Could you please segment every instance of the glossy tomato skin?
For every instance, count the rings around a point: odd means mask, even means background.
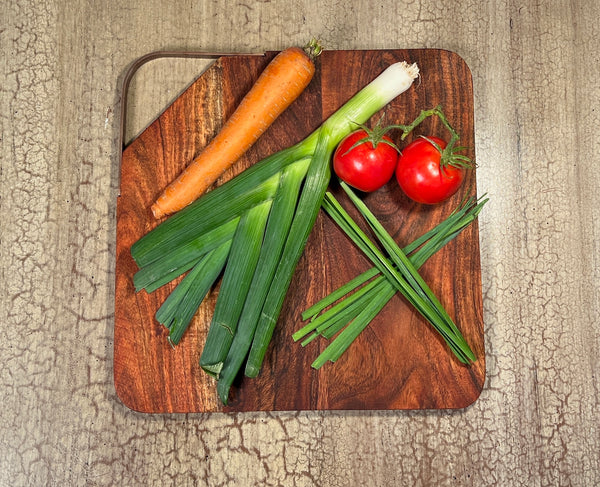
[[[465,178],[465,169],[447,165],[443,170],[440,166],[441,155],[437,148],[424,138],[418,138],[404,148],[399,158],[396,170],[396,178],[401,188],[408,197],[417,202],[427,204],[437,204],[449,198],[459,189]],[[436,137],[427,137],[439,145],[442,149],[446,147],[446,142]]]
[[[398,152],[396,148],[384,142],[379,142],[375,148],[371,142],[367,141],[349,150],[356,143],[369,135],[361,129],[351,133],[340,142],[333,156],[333,168],[338,177],[354,188],[364,192],[371,192],[380,188],[388,182],[394,174],[398,158]],[[393,143],[389,137],[383,136],[388,142]]]

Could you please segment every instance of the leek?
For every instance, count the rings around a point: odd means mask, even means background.
[[[231,239],[205,255],[182,280],[175,289],[168,297],[156,313],[156,319],[169,330],[168,339],[172,346],[178,344],[198,308],[216,281],[227,258],[231,245]]]
[[[267,201],[244,214],[235,233],[227,264],[204,348],[200,360],[200,364],[205,371],[217,377],[221,369],[236,331],[237,325],[246,296],[249,291],[260,253],[261,243],[264,231],[271,206],[271,202]]]
[[[200,258],[226,242],[231,240],[240,218],[236,217],[210,231],[202,234],[179,248],[178,252],[169,252],[140,269],[134,276],[134,285],[138,291],[144,288],[147,292],[151,292],[163,284],[172,280],[192,268]]]
[[[245,370],[245,374],[250,377],[257,376],[261,367],[297,263],[302,253],[322,202],[330,177],[330,156],[343,137],[353,130],[357,124],[363,124],[374,114],[411,86],[418,73],[417,66],[402,62],[391,65],[373,81],[355,95],[322,125],[319,137],[308,174],[288,240],[270,291],[266,299]]]
[[[229,390],[243,363],[251,346],[259,316],[262,310],[262,304],[269,290],[271,282],[277,269],[278,260],[274,257],[280,256],[283,250],[293,218],[300,189],[308,168],[308,164],[293,164],[283,170],[279,189],[273,201],[273,205],[265,233],[265,237],[257,266],[260,271],[255,273],[238,324],[238,331],[235,335],[219,376],[217,391],[223,403],[227,402]]]
[[[208,337],[202,352],[201,366],[219,380],[218,391],[222,401],[227,403],[231,382],[246,359],[246,375],[255,376],[259,373],[295,269],[319,211],[330,179],[330,155],[341,139],[411,86],[419,71],[417,65],[400,62],[390,66],[374,80],[356,94],[303,141],[266,158],[169,218],[132,245],[131,253],[140,268],[136,286],[154,288],[165,283],[177,273],[181,274],[197,265],[216,247],[233,239],[227,260],[224,264],[225,271]],[[248,214],[252,214],[259,231],[245,231]],[[244,249],[247,253],[247,259],[233,258]]]

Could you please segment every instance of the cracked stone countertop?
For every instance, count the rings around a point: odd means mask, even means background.
[[[600,486],[600,138],[596,133],[600,124],[600,4],[594,0],[432,2],[299,0],[224,1],[72,2],[5,1],[0,25],[1,103],[0,164],[1,254],[0,486],[356,486]],[[115,223],[118,172],[120,87],[128,67],[141,56],[157,50],[260,52],[303,42],[315,35],[330,49],[395,48],[445,48],[464,57],[473,74],[478,188],[491,198],[480,218],[480,232],[487,371],[485,387],[475,405],[460,411],[252,413],[248,414],[144,415],[127,410],[115,395],[112,371],[114,311]],[[158,65],[137,89],[152,101],[137,104],[127,130],[133,137],[198,71],[198,64],[184,61]]]

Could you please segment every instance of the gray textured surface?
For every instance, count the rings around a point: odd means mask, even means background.
[[[1,107],[1,269],[0,472],[0,486],[57,485],[283,485],[287,486],[422,485],[557,485],[592,486],[600,484],[599,370],[600,348],[599,256],[600,116],[600,8],[594,0],[560,1],[404,2],[265,1],[85,2],[4,2],[0,23]],[[480,218],[488,380],[479,401],[463,412],[329,413],[147,416],[130,412],[117,401],[112,382],[115,210],[118,181],[119,88],[128,65],[147,52],[166,49],[260,52],[303,43],[314,34],[330,49],[447,47],[465,58],[474,76],[478,187],[492,198]],[[167,71],[143,89],[164,93],[160,81]]]

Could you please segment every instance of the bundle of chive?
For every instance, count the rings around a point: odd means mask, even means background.
[[[453,239],[477,217],[487,200],[470,198],[444,221],[401,250],[373,214],[348,186],[342,181],[341,185],[367,222],[387,253],[387,258],[353,220],[331,193],[326,194],[323,207],[338,225],[372,262],[375,266],[345,284],[305,311],[302,316],[304,320],[312,320],[292,336],[295,341],[302,340],[303,347],[320,335],[327,339],[334,339],[313,363],[312,367],[319,369],[328,361],[335,362],[398,291],[413,305],[440,334],[460,361],[467,364],[476,359],[465,339],[445,310],[418,272],[420,266],[447,243]]]
[[[246,360],[245,375],[252,378],[258,375],[297,263],[302,253],[319,211],[330,179],[330,158],[334,149],[343,137],[409,88],[418,75],[418,66],[400,62],[392,65],[354,96],[302,142],[264,159],[228,182],[208,193],[171,217],[136,242],[130,252],[140,268],[134,277],[134,287],[150,292],[188,272],[157,312],[156,318],[169,329],[169,339],[173,345],[177,344],[207,292],[223,271],[223,277],[209,330],[199,363],[207,373],[218,379],[217,391],[223,403],[227,403],[231,385]]]

